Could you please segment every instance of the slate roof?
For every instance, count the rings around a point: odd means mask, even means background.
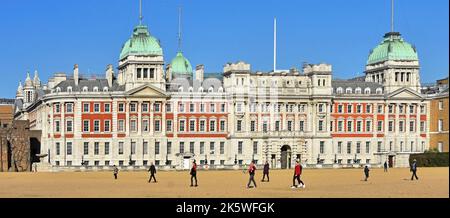
[[[72,87],[72,91],[76,92],[78,91],[82,91],[83,87],[87,87],[89,92],[94,90],[92,89],[97,86],[99,91],[102,91],[104,87],[108,87],[109,91],[125,91],[125,86],[120,86],[117,82],[113,80],[113,84],[111,88],[110,86],[109,88],[107,79],[80,79],[77,87],[75,84],[74,78],[60,82],[55,88],[59,87],[60,89],[61,87],[61,91],[66,91],[68,86]]]

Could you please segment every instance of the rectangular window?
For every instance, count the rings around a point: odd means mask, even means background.
[[[73,104],[71,103],[67,103],[66,106],[66,113],[73,113]]]
[[[404,121],[399,121],[399,130],[400,132],[404,132]]]
[[[343,105],[338,105],[338,113],[343,113]]]
[[[287,121],[287,130],[289,131],[293,131],[292,126],[292,121],[288,120],[290,121]],[[319,131],[323,131],[320,129],[320,124],[321,126],[320,122],[322,122],[322,126],[323,125],[323,121],[320,121],[319,121]]]
[[[166,112],[171,112],[172,111],[171,104],[169,103],[167,104],[166,105]]]
[[[110,132],[110,120],[105,120],[104,123],[104,132]]]
[[[238,141],[238,154],[242,154],[243,148],[243,142],[242,141]]]
[[[225,104],[222,103],[220,107],[221,109],[220,110],[222,113],[225,112]]]
[[[366,106],[366,113],[372,113],[371,109],[372,109],[370,104],[369,104],[367,105]]]
[[[194,132],[195,130],[195,120],[190,120],[189,123],[189,130],[190,132]]]
[[[299,128],[300,132],[304,132],[304,127],[305,121],[301,120],[299,126]],[[279,121],[277,121],[278,123],[279,125]]]
[[[66,146],[67,144],[67,149],[66,147],[67,151],[67,155],[72,155],[72,142],[67,142]]]
[[[180,142],[179,147],[179,153],[182,154],[184,153],[184,142]]]
[[[383,113],[383,105],[378,105],[377,108],[377,113]]]
[[[136,77],[137,75],[137,79],[141,79],[142,77],[142,68],[137,68],[137,73]]]
[[[366,141],[366,154],[369,154],[370,152],[370,142],[368,141]]]
[[[439,104],[438,108],[439,106],[439,110],[443,110],[444,108],[444,106],[443,101],[439,101],[438,105]]]
[[[60,132],[60,121],[59,120],[55,120],[55,132]]]
[[[179,106],[179,112],[184,112],[184,104],[180,103]]]
[[[185,120],[180,120],[179,123],[179,130],[180,132],[184,132],[185,130]]]
[[[263,121],[263,132],[267,132],[268,130],[268,122],[267,121]]]
[[[161,120],[155,120],[154,123],[154,131],[156,132],[160,132],[161,130],[161,124],[160,126]]]
[[[362,106],[361,105],[357,105],[356,112],[358,113],[362,113]]]
[[[90,106],[89,103],[84,103],[83,106],[83,112],[87,112],[86,113],[90,112],[89,107]]]
[[[259,142],[255,141],[253,143],[253,154],[258,154],[258,143]]]
[[[215,104],[210,104],[210,112],[214,113],[215,111]]]
[[[160,142],[155,142],[155,155],[159,155],[160,153]]]
[[[352,105],[350,104],[348,105],[347,106],[347,113],[352,113]]]
[[[347,142],[347,154],[351,154],[351,142]]]
[[[363,131],[362,130],[362,121],[357,121],[356,125],[357,123],[357,126],[356,131],[359,132]]]
[[[56,155],[60,155],[60,143],[58,142],[56,142]]]
[[[154,68],[150,68],[150,79],[154,79],[155,75],[154,77],[155,73],[155,69]]]
[[[143,154],[146,155],[148,154],[148,143],[149,142],[145,141],[143,143]]]
[[[83,153],[84,155],[88,155],[89,153],[89,142],[84,142],[83,145]]]
[[[388,124],[388,130],[389,132],[393,132],[394,130],[394,121],[389,121]]]
[[[171,132],[172,130],[172,120],[167,120],[166,123],[166,131]]]
[[[379,132],[383,131],[383,121],[377,121],[377,131]]]
[[[171,154],[172,152],[172,142],[168,141],[167,143],[167,147],[166,150],[167,154]]]
[[[161,112],[161,106],[160,105],[162,104],[158,103],[155,103],[154,106],[154,112]]]
[[[200,142],[200,154],[204,154],[204,146],[205,142]]]
[[[100,104],[98,103],[94,103],[94,112],[98,113],[99,111],[100,113]]]
[[[444,120],[440,119],[438,121],[438,131],[441,132],[443,131],[443,121]]]
[[[89,120],[84,120],[83,123],[83,132],[87,132],[91,131],[89,130],[90,128],[89,127],[90,123]]]
[[[124,103],[119,103],[118,106],[118,111],[120,112],[124,112],[125,110],[125,108]]]
[[[237,132],[241,132],[242,130],[242,120],[237,120],[237,126],[236,130]]]
[[[105,142],[104,147],[104,153],[105,155],[109,155],[110,151],[110,143],[109,142]]]
[[[383,142],[379,141],[377,143],[377,152],[381,152],[382,148],[382,143]]]
[[[356,153],[359,154],[361,153],[361,142],[357,142],[356,149]]]
[[[73,130],[73,121],[71,120],[67,120],[66,123],[66,131],[68,132],[72,132]]]
[[[94,132],[100,132],[100,121],[98,120],[94,120]]]
[[[216,121],[214,120],[210,120],[210,132],[214,132],[216,128]]]
[[[118,120],[118,131],[121,132],[125,131],[125,121],[123,120]]]
[[[224,154],[225,146],[225,142],[220,142],[220,154]]]
[[[144,132],[148,132],[149,130],[149,120],[148,119],[144,119],[143,121],[142,119],[142,129]]]
[[[104,108],[105,112],[111,112],[110,104],[109,103],[105,103],[107,104],[104,104],[105,110]]]
[[[337,149],[337,153],[340,154],[342,153],[342,143],[340,140],[338,143]]]
[[[338,127],[337,131],[339,132],[343,132],[344,128],[344,121],[338,121],[338,125],[337,129]]]
[[[99,155],[99,142],[94,142],[94,155]]]
[[[421,121],[420,124],[420,130],[421,132],[425,132],[425,121]]]
[[[199,123],[200,121],[199,130],[201,132],[205,132],[205,130],[206,120],[200,120]]]
[[[55,113],[60,113],[60,104],[55,104]]]
[[[414,108],[415,110],[414,105],[410,105],[409,108],[409,113],[412,114],[416,111],[414,110]]]
[[[256,130],[256,121],[252,120],[250,124],[251,124],[250,128],[251,126],[250,130],[253,132],[257,131]]]
[[[118,153],[119,155],[123,155],[124,151],[124,142],[119,142],[118,147]]]
[[[136,126],[137,121],[133,119],[134,120],[130,120],[130,131],[135,132],[137,131],[137,124]]]
[[[214,142],[210,142],[210,154],[214,154],[215,152],[215,143]]]
[[[371,130],[372,122],[369,120],[367,120],[366,123],[366,132],[371,132]]]
[[[200,105],[200,112],[205,112],[205,105],[206,104],[202,103]]]
[[[352,128],[353,122],[351,121],[347,121],[347,132],[352,132]]]
[[[411,132],[415,132],[415,122],[414,121],[410,121],[409,130]]]
[[[149,106],[148,108],[149,104],[147,103],[143,103],[141,107],[142,107],[142,112],[148,112]]]
[[[318,131],[323,131],[323,120],[319,120],[318,125]],[[288,131],[291,131],[289,128]]]
[[[324,154],[325,144],[325,142],[324,141],[320,141],[320,154]]]
[[[131,152],[132,156],[134,154],[136,154],[136,142],[131,142]]]
[[[190,153],[196,153],[194,152],[195,146],[195,142],[190,142]]]
[[[225,125],[225,120],[221,120],[220,123],[220,131],[223,132],[224,132],[226,128]]]
[[[130,112],[136,112],[137,110],[136,103],[131,103],[130,106]]]

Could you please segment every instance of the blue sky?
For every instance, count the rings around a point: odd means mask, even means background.
[[[273,63],[273,19],[276,15],[278,21],[278,69],[300,68],[303,62],[316,63],[325,62],[333,65],[334,77],[349,78],[363,74],[364,66],[370,50],[380,42],[384,34],[390,30],[390,0],[317,0],[313,1],[297,0],[143,0],[144,23],[149,26],[151,34],[161,40],[166,62],[170,62],[177,52],[178,7],[183,6],[183,52],[193,65],[204,64],[207,72],[221,72],[225,63],[243,60],[252,64],[252,70],[271,71]],[[55,72],[72,73],[73,64],[79,64],[81,73],[103,74],[107,65],[112,64],[117,67],[119,54],[123,44],[129,37],[134,26],[138,24],[138,0],[36,0],[2,0],[0,7],[1,47],[0,60],[2,79],[0,87],[0,97],[14,97],[19,79],[24,81],[28,69],[33,74],[34,70],[38,70],[42,81],[46,81]],[[396,0],[395,30],[401,32],[405,40],[417,46],[421,65],[421,82],[431,82],[449,75],[449,0]]]

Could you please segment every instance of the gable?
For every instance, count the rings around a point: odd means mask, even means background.
[[[404,88],[405,89],[401,89],[394,92],[389,95],[388,98],[393,99],[391,98],[406,99],[422,99],[423,97],[418,93],[412,90]]]
[[[165,98],[167,97],[165,93],[161,90],[155,87],[149,85],[145,85],[140,87],[139,87],[129,91],[128,94],[129,95],[135,97],[156,97]]]

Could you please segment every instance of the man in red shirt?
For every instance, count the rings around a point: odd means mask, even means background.
[[[257,187],[256,183],[254,179],[255,171],[256,171],[256,167],[254,163],[254,161],[252,161],[249,167],[248,171],[250,176],[249,181],[247,185],[247,188],[251,188],[250,187],[251,182],[253,182],[255,188]]]
[[[293,180],[293,184],[292,188],[299,188],[297,187],[305,188],[305,184],[303,182],[300,178],[302,171],[302,166],[300,165],[298,159],[296,162],[294,173]],[[299,181],[298,182],[298,185],[295,185],[295,180]]]
[[[194,178],[195,180],[195,187],[199,186],[197,184],[196,169],[197,167],[196,162],[194,159],[193,164],[190,172],[191,178],[191,185],[190,185],[191,187],[194,186],[193,183]]]

